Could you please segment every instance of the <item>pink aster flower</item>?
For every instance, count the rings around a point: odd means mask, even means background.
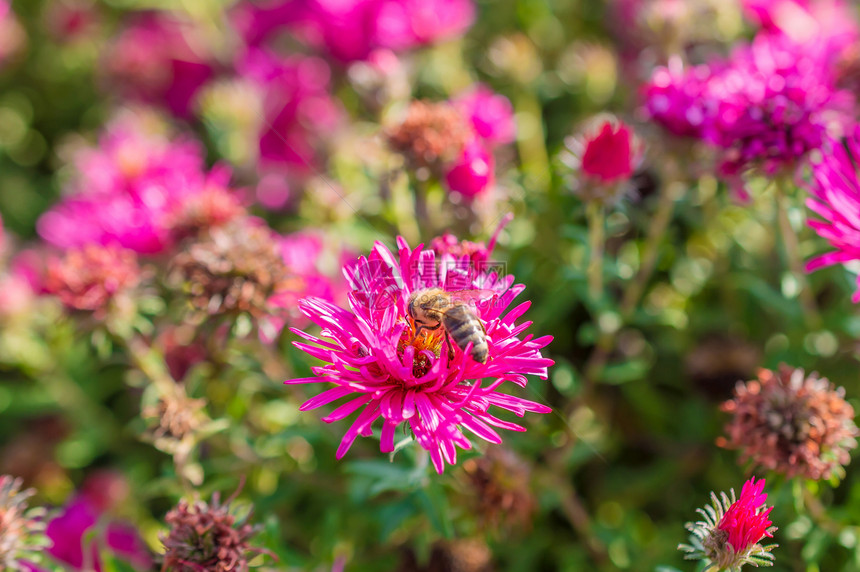
[[[466,145],[459,157],[448,167],[445,176],[445,182],[450,190],[458,192],[468,199],[472,199],[488,190],[493,185],[494,179],[495,160],[491,152],[479,141],[475,140]]]
[[[860,260],[860,180],[855,166],[860,158],[860,126],[856,126],[844,145],[839,140],[830,140],[827,151],[812,165],[811,196],[806,202],[808,208],[821,217],[821,220],[809,219],[807,224],[826,240],[837,250],[817,256],[807,263],[806,270],[810,272],[829,265],[842,264]],[[853,297],[853,302],[860,302],[860,275],[857,279],[858,288]]]
[[[214,58],[202,36],[202,31],[189,22],[180,19],[166,12],[153,12],[137,17],[116,39],[112,47],[106,53],[105,70],[111,82],[124,96],[149,103],[161,104],[179,117],[186,117],[190,115],[196,94],[214,75]]]
[[[152,254],[164,251],[175,241],[174,228],[188,201],[215,188],[226,189],[232,173],[222,166],[206,172],[202,145],[184,138],[172,139],[149,130],[140,116],[123,116],[110,125],[100,139],[97,147],[84,149],[74,157],[76,175],[69,187],[70,194],[42,216],[37,223],[37,230],[46,241],[62,249],[82,247],[94,243],[105,245],[115,243],[139,253]]]
[[[342,117],[342,108],[330,92],[330,80],[331,74],[328,64],[320,58],[300,56],[280,57],[266,50],[251,48],[238,64],[239,73],[254,84],[260,92],[263,103],[264,122],[259,141],[260,164],[265,168],[285,167],[308,173],[317,162],[317,148],[322,140],[322,134],[331,133],[338,125]]]
[[[300,301],[301,311],[323,329],[321,338],[295,329],[295,333],[311,343],[295,342],[296,346],[327,364],[312,368],[315,377],[287,380],[287,384],[330,383],[335,385],[300,406],[308,411],[344,398],[348,400],[322,419],[326,422],[338,421],[358,412],[337,450],[337,458],[342,458],[359,435],[372,436],[374,423],[381,418],[380,449],[384,452],[393,452],[396,427],[406,422],[419,445],[428,451],[436,470],[441,473],[446,463],[456,463],[456,447],[471,449],[472,445],[462,429],[494,444],[502,441],[494,427],[525,432],[525,427],[498,418],[489,411],[491,405],[522,416],[527,412],[548,413],[548,406],[500,392],[506,380],[525,388],[528,374],[545,378],[553,361],[542,357],[540,352],[551,340],[551,335],[535,338],[530,334],[520,338],[530,322],[516,323],[529,306],[528,301],[508,310],[509,305],[525,287],[513,284],[513,277],[473,272],[467,255],[457,260],[448,254],[437,258],[433,251],[411,248],[399,237],[397,256],[378,242],[369,256],[343,269],[350,284],[349,311],[317,297]],[[471,357],[472,341],[462,350],[443,329],[418,328],[408,309],[413,292],[436,287],[455,296],[463,290],[479,290],[491,296],[470,307],[485,330],[488,353],[484,364]]]
[[[686,527],[691,533],[690,544],[681,544],[678,548],[685,552],[685,559],[706,560],[714,568],[721,570],[739,570],[744,563],[756,566],[772,566],[774,556],[770,553],[777,545],[760,545],[761,539],[772,538],[775,530],[769,518],[772,507],[764,507],[767,496],[764,492],[765,480],[756,481],[754,477],[743,485],[740,498],[736,499],[733,489],[730,496],[722,492],[719,498],[711,492],[712,505],[696,511],[705,518],[702,521],[687,523]]]
[[[516,126],[513,107],[510,101],[505,97],[495,93],[485,85],[479,84],[452,100],[452,102],[460,111],[463,115],[469,119],[476,134],[490,145],[508,144],[514,141],[516,133]]]

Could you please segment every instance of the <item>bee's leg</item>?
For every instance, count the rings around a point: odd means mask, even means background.
[[[420,322],[416,322],[417,325],[413,339],[416,339],[422,330],[437,330],[442,326],[441,322],[433,326],[428,326]]]
[[[455,355],[454,352],[453,347],[450,340],[450,336],[446,334],[445,336],[446,344],[448,351],[449,361],[453,359]]]

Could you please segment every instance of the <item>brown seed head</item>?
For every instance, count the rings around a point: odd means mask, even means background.
[[[420,100],[411,102],[404,122],[387,132],[388,142],[392,148],[404,155],[412,168],[417,169],[422,167],[438,170],[441,163],[452,160],[459,155],[473,135],[465,119],[451,104],[444,102],[437,103]]]
[[[850,462],[850,450],[857,446],[858,429],[854,422],[854,409],[844,400],[844,388],[835,389],[830,382],[814,373],[807,376],[802,369],[789,367],[782,364],[777,372],[761,368],[757,380],[737,384],[735,398],[724,403],[722,409],[733,416],[725,429],[727,437],[718,440],[718,446],[742,450],[741,462],[750,459],[757,465],[783,473],[789,477],[800,476],[812,479],[825,479],[844,472],[842,467]]]
[[[203,570],[210,572],[244,572],[248,570],[249,555],[261,551],[250,546],[249,541],[256,531],[248,522],[250,514],[238,522],[236,516],[230,512],[230,499],[222,506],[217,492],[210,503],[199,501],[192,503],[183,500],[166,515],[166,522],[170,529],[168,533],[160,536],[165,549],[163,570],[173,572],[199,572]]]
[[[281,255],[279,244],[271,230],[264,225],[255,224],[253,219],[241,218],[219,227],[212,228],[199,239],[189,243],[173,259],[170,272],[171,282],[185,290],[193,307],[197,310],[212,315],[232,314],[246,312],[258,317],[266,313],[269,298],[287,277],[287,270]]]
[[[512,527],[526,528],[530,525],[537,504],[531,489],[531,471],[528,464],[511,451],[502,447],[491,447],[484,456],[467,460],[462,466],[471,484],[470,495],[475,505],[475,511],[485,526],[495,528],[502,524]]]

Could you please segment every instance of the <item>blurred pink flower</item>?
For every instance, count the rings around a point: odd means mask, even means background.
[[[591,177],[604,184],[610,184],[621,180],[630,178],[636,167],[637,157],[632,130],[622,122],[616,122],[607,120],[593,133],[585,135],[585,145],[581,160],[581,172],[586,176]]]
[[[742,4],[749,18],[767,31],[777,34],[784,34],[799,43],[814,41],[826,41],[831,49],[837,52],[860,40],[860,26],[858,26],[856,8],[844,0],[743,0]]]
[[[0,0],[0,66],[4,65],[12,56],[21,51],[27,41],[27,36],[26,32],[20,23],[12,8],[9,0]]]
[[[267,326],[260,329],[265,333],[263,340],[269,344],[286,324],[301,328],[305,327],[310,323],[305,314],[300,311],[299,302],[302,298],[311,297],[322,299],[334,303],[345,301],[343,279],[330,277],[322,272],[319,262],[324,253],[324,244],[321,235],[308,231],[301,231],[280,237],[281,254],[287,269],[288,275],[279,289],[268,301],[270,306],[277,309],[262,320]]]
[[[673,57],[667,67],[656,67],[642,91],[645,111],[648,117],[660,125],[670,133],[680,137],[702,138],[715,105],[707,92],[708,81],[711,76],[711,67],[704,65],[684,68],[679,58]]]
[[[82,40],[93,40],[99,30],[102,18],[98,8],[92,0],[51,0],[45,10],[45,23],[47,31],[58,41],[64,43],[70,43]]]
[[[84,497],[80,496],[74,499],[63,508],[60,514],[49,521],[45,532],[54,545],[45,552],[53,558],[77,571],[90,571],[101,572],[103,568],[99,556],[99,551],[106,550],[119,559],[132,565],[137,570],[149,570],[153,564],[151,555],[135,529],[128,524],[112,521],[105,523],[99,510]],[[43,570],[38,567],[31,567],[32,570]],[[94,537],[90,538],[91,530],[95,532]]]
[[[184,118],[190,116],[196,93],[214,76],[214,58],[200,31],[190,22],[182,20],[169,12],[151,12],[138,16],[120,33],[106,53],[105,70],[112,85],[126,97],[164,106],[176,115]]]
[[[808,262],[806,268],[808,273],[825,266],[847,263],[860,260],[860,182],[856,167],[860,158],[860,126],[856,126],[844,145],[838,140],[830,140],[827,150],[812,166],[812,178],[809,190],[812,196],[806,200],[807,207],[822,219],[808,219],[808,224],[823,238],[829,241],[836,250],[815,257]],[[857,276],[857,290],[853,296],[853,302],[860,302],[860,276]]]
[[[489,144],[494,145],[508,144],[514,141],[516,134],[516,126],[513,107],[510,101],[505,97],[495,93],[485,85],[478,84],[466,92],[453,99],[452,103],[459,109],[462,114],[470,120],[475,133]]]
[[[49,243],[62,249],[80,247],[94,243],[105,245],[115,243],[139,253],[154,254],[169,248],[176,239],[173,228],[188,201],[215,188],[227,189],[232,172],[221,166],[206,173],[202,145],[185,138],[170,139],[164,135],[147,132],[139,119],[124,117],[109,125],[96,147],[83,150],[75,157],[76,177],[70,185],[70,195],[45,213],[36,224],[39,234]]]
[[[304,172],[312,171],[317,162],[317,149],[324,135],[333,131],[342,119],[342,111],[338,102],[330,93],[330,70],[325,61],[319,58],[295,55],[284,58],[262,49],[251,48],[237,64],[240,75],[252,81],[262,92],[264,111],[264,121],[259,143],[260,161],[263,168],[284,166]]]
[[[302,312],[324,330],[320,338],[293,328],[293,332],[312,343],[295,342],[296,347],[327,363],[313,368],[314,377],[287,380],[287,384],[332,383],[336,385],[302,404],[301,410],[313,409],[344,398],[350,398],[322,420],[331,423],[360,411],[339,445],[336,458],[342,458],[359,435],[371,437],[375,420],[383,418],[379,448],[384,452],[393,452],[396,427],[407,422],[418,444],[429,453],[435,469],[442,473],[445,463],[456,464],[456,447],[471,449],[472,445],[460,429],[465,428],[482,439],[496,444],[502,440],[493,427],[525,432],[525,427],[500,419],[489,413],[489,406],[496,406],[522,416],[527,412],[548,413],[549,407],[498,391],[507,380],[524,388],[529,374],[547,378],[547,369],[554,361],[542,357],[540,351],[552,340],[551,336],[519,338],[528,323],[515,323],[530,306],[528,301],[503,314],[524,286],[513,286],[513,276],[476,273],[465,256],[458,260],[444,254],[438,261],[433,251],[411,248],[399,237],[397,257],[378,242],[369,256],[343,269],[353,290],[349,295],[350,311],[318,298],[306,298],[299,303]],[[480,288],[492,297],[475,305],[474,312],[486,330],[489,358],[481,364],[454,343],[446,343],[447,332],[441,329],[418,331],[408,309],[411,293],[427,288],[440,288],[449,292]]]
[[[76,310],[95,311],[99,315],[105,311],[109,302],[123,293],[136,287],[140,281],[141,271],[134,252],[113,245],[107,246],[90,244],[78,249],[71,249],[63,253],[62,257],[51,257],[48,261],[44,284],[46,292],[57,296],[68,308]]]
[[[455,37],[465,32],[475,19],[475,8],[471,0],[287,0],[259,6],[248,3],[242,4],[234,13],[234,21],[247,43],[256,46],[284,28],[291,30],[310,44],[322,48],[335,59],[346,62],[365,59],[377,48],[404,50]]]
[[[472,141],[465,148],[457,159],[449,166],[444,178],[449,189],[460,193],[465,197],[471,199],[481,194],[490,188],[494,181],[495,160],[491,152],[480,141]]]

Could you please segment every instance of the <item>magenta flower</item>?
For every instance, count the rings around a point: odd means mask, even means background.
[[[332,132],[341,121],[342,111],[339,104],[330,92],[330,70],[326,62],[319,58],[299,56],[282,57],[261,49],[251,48],[238,64],[239,73],[259,88],[263,102],[264,121],[259,143],[260,164],[265,168],[284,167],[309,173],[317,162],[317,150],[323,134]]]
[[[513,107],[510,101],[505,97],[495,93],[485,85],[479,84],[452,100],[452,102],[464,116],[469,119],[476,134],[490,145],[508,144],[514,141],[516,134],[516,126]]]
[[[685,559],[706,560],[709,564],[708,569],[715,568],[721,570],[739,570],[745,564],[756,566],[772,566],[774,557],[771,552],[777,545],[760,545],[761,539],[772,538],[775,530],[769,518],[772,507],[764,507],[767,496],[764,492],[765,480],[756,481],[754,477],[744,484],[739,499],[735,499],[735,494],[732,489],[730,497],[722,492],[719,498],[711,492],[712,504],[704,509],[696,509],[704,520],[693,523],[687,523],[686,528],[691,532],[690,544],[681,544],[678,548],[686,553]]]
[[[821,159],[812,165],[812,181],[809,189],[812,195],[806,202],[808,207],[823,220],[809,219],[807,224],[826,240],[837,250],[814,257],[806,266],[807,273],[826,266],[860,260],[860,183],[855,165],[860,155],[860,125],[847,139],[845,147],[839,140],[830,140],[827,152],[822,154]],[[858,288],[852,298],[854,302],[860,302],[860,275],[857,279]]]
[[[83,496],[73,500],[63,508],[62,512],[47,523],[46,534],[53,544],[46,552],[53,558],[75,570],[101,572],[102,567],[98,552],[106,550],[121,560],[133,565],[136,570],[149,570],[153,562],[148,550],[136,531],[127,524],[112,522],[103,523],[100,512]],[[97,531],[92,540],[87,539],[93,529]],[[33,566],[32,570],[42,570]]]
[[[480,141],[471,141],[463,150],[460,156],[449,166],[444,178],[449,189],[460,193],[466,198],[471,199],[481,194],[490,188],[494,181],[495,160],[491,152]]]
[[[473,272],[467,256],[455,258],[419,248],[412,249],[399,237],[397,257],[378,242],[369,256],[343,269],[352,288],[349,311],[317,297],[300,301],[300,310],[323,329],[320,338],[293,328],[295,333],[312,343],[294,342],[297,347],[327,364],[313,367],[314,377],[288,380],[288,384],[331,383],[335,386],[305,402],[300,410],[311,410],[344,398],[349,399],[322,420],[330,423],[359,412],[338,447],[336,458],[342,458],[359,435],[372,436],[374,422],[381,417],[380,451],[393,452],[396,426],[407,423],[419,445],[428,451],[436,470],[441,473],[446,463],[456,463],[456,447],[471,449],[472,445],[461,429],[492,443],[502,442],[494,427],[525,432],[525,427],[496,417],[488,411],[492,405],[522,416],[527,412],[547,413],[551,410],[542,404],[499,392],[506,380],[525,388],[528,374],[546,379],[552,360],[541,357],[540,350],[552,340],[551,336],[519,338],[530,322],[516,323],[529,306],[528,301],[508,311],[508,306],[525,287],[513,284],[513,277]],[[475,305],[473,311],[486,330],[488,353],[485,364],[477,361],[455,343],[449,343],[444,329],[418,329],[407,308],[413,292],[430,287],[454,293],[466,289],[479,289],[492,297]]]
[[[405,50],[455,37],[463,33],[474,22],[475,10],[472,0],[346,0],[335,2],[328,0],[283,0],[262,6],[256,6],[250,3],[242,4],[235,13],[235,23],[249,45],[258,45],[283,29],[291,31],[310,44],[321,48],[335,59],[345,62],[366,59],[375,49],[382,48]]]
[[[681,137],[702,138],[716,104],[707,92],[708,81],[711,76],[710,66],[702,65],[684,69],[680,60],[676,57],[671,59],[667,67],[657,67],[643,89],[644,108],[647,116],[672,134]]]
[[[188,21],[184,21],[166,12],[152,12],[139,17],[123,30],[107,53],[105,68],[111,82],[126,97],[150,103],[163,105],[177,116],[185,118],[190,116],[196,94],[214,75],[214,58],[207,48],[201,31]]]
[[[139,253],[152,254],[164,251],[175,241],[173,225],[178,221],[187,201],[214,188],[226,189],[232,174],[222,166],[206,173],[202,145],[183,138],[172,139],[148,131],[142,117],[132,116],[120,118],[110,125],[100,139],[98,147],[83,150],[75,157],[76,177],[70,185],[70,195],[43,215],[37,223],[37,230],[46,241],[62,249],[81,247],[94,243],[106,245],[115,243]]]

